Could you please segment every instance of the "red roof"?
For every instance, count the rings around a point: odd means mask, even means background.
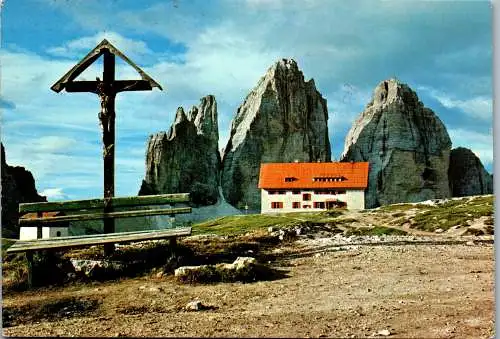
[[[60,216],[64,215],[64,213],[59,211],[54,211],[56,212],[42,212],[42,217],[53,217]],[[33,219],[38,218],[38,216],[36,212],[32,212],[34,213],[27,213],[25,214],[20,218],[25,219]]]
[[[259,182],[258,187],[262,189],[290,189],[341,188],[364,189],[368,186],[368,178],[369,162],[329,162],[327,163],[267,163],[261,164]]]

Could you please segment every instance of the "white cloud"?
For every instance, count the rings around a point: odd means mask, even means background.
[[[104,39],[106,39],[112,44],[120,50],[127,51],[127,56],[129,56],[133,59],[138,58],[144,55],[153,53],[147,46],[147,45],[144,41],[127,38],[115,32],[100,32],[92,36],[84,37],[67,42],[61,46],[53,47],[48,49],[47,53],[57,56],[70,57],[82,57]]]
[[[52,153],[67,152],[73,148],[77,145],[77,141],[75,139],[57,136],[44,136],[34,141],[34,142],[31,146],[35,152],[45,152]]]
[[[48,188],[43,190],[39,195],[46,196],[48,201],[59,200],[63,200],[68,199],[68,195],[64,192],[62,188]]]
[[[443,93],[431,88],[423,86],[421,86],[417,89],[428,92],[431,96],[440,102],[444,107],[449,108],[456,108],[460,110],[471,117],[476,118],[483,120],[491,121],[493,112],[492,101],[492,97],[482,96],[478,96],[463,100],[461,99],[455,99]]]

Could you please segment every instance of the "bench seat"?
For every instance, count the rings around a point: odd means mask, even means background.
[[[153,230],[130,232],[115,233],[92,235],[73,236],[43,239],[18,241],[7,249],[7,253],[14,253],[53,249],[74,248],[113,243],[122,243],[171,238],[175,238],[181,236],[187,236],[191,235],[192,227],[179,227],[165,230]]]

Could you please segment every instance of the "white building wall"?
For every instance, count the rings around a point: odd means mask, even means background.
[[[61,237],[69,236],[69,227],[42,227],[42,239],[50,238]],[[19,240],[37,240],[37,227],[31,227],[21,226],[20,229],[20,235]],[[59,236],[58,234],[59,231]]]
[[[31,227],[21,226],[20,229],[20,235],[19,239],[22,240],[33,240],[37,239],[37,227]]]
[[[42,230],[42,238],[44,239],[48,238],[63,237],[69,236],[68,227],[43,227]]]
[[[325,202],[328,200],[338,200],[346,203],[348,209],[364,209],[364,190],[346,190],[346,194],[315,194],[313,190],[306,190],[300,191],[300,194],[293,194],[292,191],[287,190],[284,194],[269,194],[268,190],[261,189],[261,213],[285,213],[290,212],[319,211],[326,210],[326,202],[324,209],[314,208],[314,202]],[[283,202],[283,208],[271,208],[271,202]],[[311,201],[304,201],[302,195],[306,193],[311,194]],[[293,206],[293,202],[300,202],[300,208],[294,209]],[[310,206],[310,208],[304,208],[304,204]]]
[[[361,210],[365,209],[365,194],[364,190],[347,190],[346,192],[348,204],[347,203],[347,208],[351,210]]]

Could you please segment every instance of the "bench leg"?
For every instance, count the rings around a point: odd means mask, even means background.
[[[33,253],[32,251],[28,251],[27,250],[26,255],[28,270],[28,288],[31,288],[33,283]]]
[[[177,240],[176,237],[173,237],[169,239],[169,246],[173,248],[175,248],[177,244]]]

